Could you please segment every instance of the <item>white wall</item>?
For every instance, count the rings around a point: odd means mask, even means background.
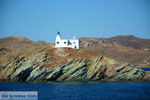
[[[79,45],[79,39],[72,39],[74,40],[69,40],[72,44],[72,48],[77,48],[78,50],[80,46]]]
[[[64,39],[65,40],[56,40],[55,43],[55,47],[67,47],[68,46],[67,42],[68,44],[68,40]],[[59,43],[58,44],[58,42],[59,42]],[[66,44],[65,45],[65,43],[66,43]]]

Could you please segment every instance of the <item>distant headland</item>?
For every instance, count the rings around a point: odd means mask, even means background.
[[[150,67],[150,39],[144,39],[135,37],[131,35],[129,36],[118,36],[110,38],[81,38],[75,42],[71,42],[73,47],[74,48],[66,47],[62,47],[56,48],[57,43],[63,41],[56,41],[56,44],[50,44],[46,42],[34,42],[26,38],[22,37],[15,36],[3,38],[0,39],[0,80],[3,81],[145,81],[145,80],[149,81],[150,77],[150,72],[138,68],[141,67]],[[62,42],[68,44],[68,39]]]

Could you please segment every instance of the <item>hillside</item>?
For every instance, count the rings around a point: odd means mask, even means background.
[[[120,43],[113,42],[108,39],[103,39],[85,38],[81,39],[81,45],[82,49],[60,48],[54,48],[54,45],[43,42],[34,42],[25,38],[19,37],[11,37],[7,38],[0,39],[0,80],[3,81],[58,81],[81,80],[85,80],[83,81],[92,80],[103,80],[107,81],[116,80],[149,80],[150,76],[149,72],[146,72],[140,69],[134,68],[137,67],[134,60],[133,64],[131,63],[127,63],[128,61],[133,59],[131,56],[132,53],[137,61],[138,58],[140,60],[136,62],[142,62],[142,60],[147,60],[149,56],[149,52],[141,49],[132,48],[128,46],[125,46]],[[125,61],[127,57],[129,60]],[[146,64],[148,63],[143,63],[143,65]]]
[[[116,36],[118,37],[108,38],[81,38],[81,46],[83,49],[87,49],[93,52],[95,52],[104,56],[106,56],[110,57],[119,61],[126,62],[133,64],[142,66],[146,66],[146,67],[150,66],[150,44],[150,39],[143,39],[137,38],[133,36]]]
[[[150,42],[150,39],[146,39],[138,38],[132,35],[127,36],[123,36],[122,35],[118,36],[110,38],[81,38],[81,41],[85,41],[86,42],[90,45],[90,44],[93,45],[91,44],[96,45],[103,43],[118,44],[120,44],[124,46],[133,48],[137,49],[141,49],[146,51],[150,50],[150,44],[149,46]]]
[[[5,45],[14,46],[24,44],[28,44],[32,42],[32,41],[26,38],[22,37],[14,36],[10,36],[12,37],[8,37],[0,39],[0,45]]]

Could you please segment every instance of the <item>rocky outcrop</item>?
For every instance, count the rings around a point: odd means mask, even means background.
[[[44,67],[44,62],[43,62],[45,58],[45,54],[37,54],[33,56],[29,59],[20,56],[14,59],[15,60],[11,62],[2,67],[4,68],[0,70],[0,77],[1,81],[47,81],[99,81],[103,80],[107,81],[112,80],[143,80],[145,73],[144,71],[140,69],[134,68],[128,64],[124,64],[120,63],[117,62],[112,59],[105,57],[97,57],[90,60],[89,60],[85,58],[78,58],[74,59],[69,62],[65,64],[60,65],[55,67],[49,68]],[[34,58],[39,58],[35,60]]]
[[[113,48],[113,44],[108,44],[103,46],[105,47],[101,49],[102,45],[99,45],[92,48],[92,47],[86,49],[82,49],[60,48],[53,48],[53,45],[51,45],[45,42],[33,42],[28,40],[24,38],[14,37],[10,38],[1,39],[0,42],[0,81],[121,81],[130,81],[134,80],[135,81],[150,80],[150,73],[136,68],[136,66],[131,64],[125,63],[120,62],[120,60],[117,61],[111,58],[115,58],[115,54],[114,57],[109,56],[110,51],[111,52],[112,50],[114,55],[117,48]],[[131,59],[131,54],[129,54],[128,49],[129,48],[124,48],[119,46],[118,49],[120,52],[119,57],[122,53],[125,57],[126,56]],[[96,41],[90,38],[90,41],[95,41],[94,44],[99,44],[98,40]],[[123,51],[128,52],[128,55],[124,55],[125,54],[121,52]],[[149,56],[149,52],[147,52],[146,56]],[[107,57],[103,54],[108,54]],[[140,55],[140,52],[136,53]],[[149,59],[145,60],[148,61]],[[104,44],[106,43],[101,43]]]

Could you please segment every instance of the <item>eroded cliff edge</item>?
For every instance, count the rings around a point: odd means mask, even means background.
[[[146,78],[147,72],[144,71],[140,69],[138,69],[131,65],[127,63],[121,63],[114,60],[110,58],[104,57],[91,57],[90,59],[77,57],[78,58],[68,58],[72,55],[70,54],[61,54],[62,59],[58,60],[56,63],[65,59],[64,58],[63,56],[67,57],[69,61],[65,62],[64,60],[64,64],[59,64],[56,66],[50,67],[53,65],[45,63],[50,63],[51,57],[47,56],[49,55],[47,54],[42,51],[26,56],[20,54],[14,58],[10,58],[8,59],[12,59],[7,62],[3,63],[1,63],[0,76],[1,81],[98,81],[102,80],[106,81],[125,80],[131,80],[138,81],[143,80],[147,80],[150,78]],[[67,49],[65,48],[61,48],[62,50]]]

